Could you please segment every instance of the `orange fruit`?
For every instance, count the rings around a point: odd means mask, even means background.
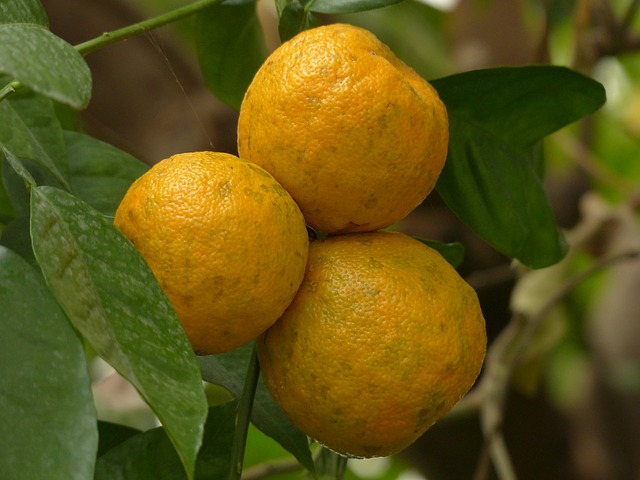
[[[300,207],[308,224],[316,230],[329,234],[379,230],[404,218],[432,191],[446,159],[448,144],[448,120],[446,108],[433,87],[394,55],[392,51],[367,30],[344,24],[334,24],[304,31],[282,45],[271,54],[256,74],[243,99],[238,124],[238,148],[240,156],[260,165],[268,171],[289,191]]]
[[[275,322],[292,300],[303,278],[308,252],[308,235],[302,214],[288,193],[272,176],[257,165],[229,154],[213,152],[196,152],[175,155],[158,163],[133,183],[117,209],[114,223],[134,244],[150,266],[181,321],[196,353],[211,354],[228,351],[253,339]]]
[[[265,383],[282,410],[301,431],[338,453],[360,457],[392,455],[410,445],[471,388],[481,368],[486,350],[485,322],[475,292],[435,250],[401,233],[374,232],[336,236],[312,242],[305,278],[294,300],[281,318],[257,340],[257,349]]]

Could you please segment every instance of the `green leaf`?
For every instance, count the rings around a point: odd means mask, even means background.
[[[16,217],[16,212],[12,204],[11,199],[4,183],[4,181],[0,181],[0,224],[5,224],[9,222]],[[2,156],[0,153],[0,179],[4,180],[4,165],[5,163],[2,158]]]
[[[30,23],[37,24],[44,27],[48,27],[48,19],[46,13],[39,0],[3,0],[0,3],[0,24],[17,23]]]
[[[320,25],[321,23],[318,17],[311,12],[307,10],[298,2],[292,2],[284,7],[280,15],[278,27],[279,32],[279,36],[282,42],[286,41],[302,31]]]
[[[448,159],[437,185],[438,191],[450,208],[478,234],[504,254],[518,259],[530,267],[539,268],[556,263],[566,254],[566,244],[558,227],[541,180],[542,171],[541,141],[548,135],[597,110],[605,100],[605,91],[599,83],[564,67],[546,66],[529,66],[479,70],[446,77],[432,82],[449,111],[451,134]]]
[[[291,423],[281,410],[260,378],[255,396],[252,413],[252,423],[265,434],[272,438],[293,455],[305,468],[314,473],[314,464],[312,460],[307,437],[295,427]],[[225,387],[237,400],[241,396],[252,348],[252,342],[228,353],[208,356],[198,357],[203,379],[211,383]]]
[[[68,152],[71,188],[73,192],[80,198],[105,215],[113,216],[124,195],[132,183],[146,171],[149,167],[132,156],[111,145],[84,134],[65,130],[64,137]]]
[[[98,424],[99,439],[97,455],[98,458],[102,456],[112,449],[129,439],[141,433],[141,431],[131,427],[105,421],[99,421]]]
[[[255,74],[266,58],[268,54],[256,9],[255,1],[213,5],[199,13],[196,18],[195,34],[199,64],[206,84],[216,97],[234,108],[239,109],[245,93]]]
[[[27,95],[15,95],[11,98],[0,102],[0,149],[10,151],[14,156],[32,161],[43,168],[45,172],[30,171],[41,182],[58,184],[70,189],[67,178],[68,170],[67,153],[61,127],[56,115],[53,103],[48,99],[32,94]]]
[[[464,246],[458,242],[446,243],[438,241],[426,239],[419,237],[414,237],[415,239],[439,252],[445,259],[450,264],[456,269],[463,262],[465,251]]]
[[[34,267],[38,268],[33,252],[31,244],[30,232],[29,228],[30,224],[28,216],[20,216],[8,223],[3,230],[0,239],[0,244],[8,248],[19,255]]]
[[[469,123],[480,126],[507,143],[523,148],[530,148],[546,136],[594,112],[604,104],[606,96],[603,86],[594,80],[567,68],[556,66],[525,66],[476,70],[454,75],[431,82],[450,112]]]
[[[329,14],[350,13],[365,11],[384,7],[396,4],[401,2],[404,0],[317,0],[309,2],[309,8],[310,11]]]
[[[495,137],[492,133],[458,118],[453,112],[450,116],[450,130],[451,134],[448,158],[437,185],[438,191],[449,207],[479,235],[501,252],[533,268],[540,268],[556,263],[565,255],[567,247],[561,232],[558,227],[545,191],[531,159],[531,155]]]
[[[0,24],[0,73],[8,74],[26,86],[45,96],[77,109],[84,108],[90,100],[92,84],[91,73],[83,57],[69,44],[41,26],[27,23]]]
[[[179,458],[169,440],[164,429],[160,427],[136,435],[116,446],[98,459],[96,466],[94,480],[180,480],[185,478]],[[206,480],[226,478],[229,468],[232,440],[235,427],[235,418],[236,402],[230,402],[210,409],[204,431],[202,447],[198,455],[195,471],[195,480]]]
[[[21,257],[4,247],[0,247],[0,304],[2,308],[2,320],[0,324],[0,377],[2,381],[0,392],[0,462],[3,480],[58,478],[84,480],[91,478],[98,441],[98,436],[90,382],[82,343],[71,327],[56,301],[46,287],[40,275]]]
[[[152,273],[133,245],[101,214],[74,196],[55,187],[34,187],[31,192],[31,228],[33,249],[49,286],[72,323],[91,345],[96,352],[134,385],[162,422],[177,450],[188,474],[191,479],[206,414],[206,399],[194,353],[175,313]]]

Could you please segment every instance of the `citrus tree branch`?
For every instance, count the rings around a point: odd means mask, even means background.
[[[149,19],[133,24],[111,32],[105,32],[100,36],[74,46],[81,55],[87,55],[100,48],[144,33],[195,14],[204,9],[211,6],[222,2],[224,0],[201,0],[195,2]]]
[[[509,383],[527,348],[542,322],[558,304],[564,300],[583,282],[598,272],[617,263],[634,259],[640,257],[640,250],[632,249],[603,256],[587,268],[567,279],[563,285],[547,300],[535,314],[529,317],[517,313],[493,342],[488,350],[483,373],[476,387],[452,409],[445,419],[454,418],[472,413],[479,413],[485,439],[484,456],[490,457],[500,480],[516,480],[516,474],[511,461],[501,432],[504,408]],[[488,473],[488,461],[480,459],[474,479],[484,479]]]

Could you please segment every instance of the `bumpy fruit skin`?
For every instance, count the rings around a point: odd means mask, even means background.
[[[288,190],[299,205],[309,226],[328,234],[379,230],[398,221],[412,211],[433,189],[445,162],[449,136],[447,111],[434,88],[398,58],[370,32],[351,25],[335,24],[304,31],[275,50],[257,72],[243,99],[238,124],[238,143],[239,155],[264,167]]]
[[[436,251],[404,234],[376,232],[330,237],[312,243],[305,278],[293,302],[280,319],[258,339],[257,345],[264,381],[275,399],[294,424],[311,437],[341,454],[363,457],[392,455],[410,445],[471,388],[481,368],[486,350],[485,322],[475,292]]]
[[[175,309],[197,354],[213,354],[231,350],[253,339],[275,322],[292,300],[303,278],[308,252],[308,236],[303,216],[292,198],[272,176],[257,165],[229,154],[214,152],[196,152],[175,155],[157,164],[132,184],[117,210],[114,224],[131,240],[146,260]]]

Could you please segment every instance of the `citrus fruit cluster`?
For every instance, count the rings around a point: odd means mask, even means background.
[[[160,162],[133,184],[116,213],[115,224],[135,244],[150,265],[176,311],[197,354],[225,352],[254,339],[265,383],[285,414],[307,435],[341,454],[363,457],[390,455],[408,446],[462,397],[470,389],[480,371],[486,348],[485,322],[475,292],[435,250],[404,234],[381,231],[409,214],[432,191],[446,159],[448,142],[448,115],[434,88],[400,60],[371,33],[351,25],[335,24],[304,31],[275,50],[257,72],[242,101],[238,123],[238,156],[209,152],[181,154]],[[309,244],[306,225],[313,228],[319,236]]]

